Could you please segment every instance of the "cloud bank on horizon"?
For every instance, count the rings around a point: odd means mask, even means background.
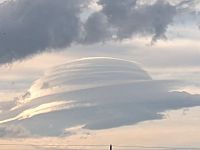
[[[2,105],[0,116],[0,137],[20,137],[37,135],[35,136],[67,136],[73,134],[77,134],[75,130],[72,134],[68,129],[79,126],[83,129],[92,130],[107,129],[136,124],[136,123],[156,119],[161,119],[165,116],[162,113],[168,110],[174,110],[189,107],[200,106],[200,95],[193,95],[184,92],[170,91],[178,84],[174,81],[164,80],[153,80],[150,75],[134,62],[111,58],[88,58],[67,63],[53,68],[31,86],[27,93],[7,104]]]
[[[91,0],[61,0],[57,1],[53,0],[16,0],[14,1],[6,1],[0,5],[0,64],[10,63],[16,60],[20,60],[39,53],[53,49],[56,50],[67,47],[73,44],[90,44],[112,40],[121,40],[129,38],[139,35],[142,36],[152,36],[152,40],[153,42],[159,39],[166,38],[165,34],[169,25],[173,24],[173,18],[184,12],[187,13],[195,12],[194,3],[198,2],[194,0],[189,1],[183,0],[175,4],[167,0],[160,0],[150,3],[146,3],[141,0],[100,0],[96,2],[100,9],[98,10],[89,10],[89,5],[95,1]]]

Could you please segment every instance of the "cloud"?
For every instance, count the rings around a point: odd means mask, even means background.
[[[7,125],[9,126],[0,126],[0,138],[21,138],[29,136],[29,134],[30,134],[28,130],[27,130],[21,126],[11,125]]]
[[[104,0],[100,0],[99,2],[103,7],[101,12],[99,13],[102,13],[107,16],[109,22],[111,27],[113,27],[116,31],[116,35],[118,39],[130,38],[131,36],[139,34],[139,35],[144,34],[148,34],[153,35],[153,40],[155,40],[159,38],[163,38],[169,24],[173,23],[173,18],[176,14],[176,6],[174,6],[165,1],[158,1],[151,5],[144,5],[138,6],[137,4],[137,0],[123,0],[125,1],[117,0],[109,0],[111,1]]]
[[[10,101],[0,102],[0,110],[1,112],[6,111],[10,109],[16,105],[16,101],[14,100],[12,101]]]
[[[89,17],[84,26],[85,31],[85,35],[83,40],[82,41],[83,43],[88,44],[100,42],[102,41],[102,42],[107,40],[111,38],[112,34],[110,30],[109,31],[109,26],[110,26],[106,16],[104,14],[100,13],[94,13]]]
[[[179,0],[177,4],[177,9],[181,10],[183,13],[184,11],[191,12],[199,12],[199,8],[198,8],[200,4],[198,0]]]
[[[162,113],[168,110],[174,110],[187,107],[200,106],[199,95],[193,95],[183,92],[169,92],[179,85],[179,81],[157,80],[153,80],[147,72],[143,70],[140,66],[133,62],[117,59],[100,57],[102,58],[85,58],[52,68],[50,71],[34,83],[28,91],[35,97],[29,97],[9,111],[3,112],[0,116],[0,122],[3,126],[9,124],[22,126],[29,130],[32,133],[42,136],[54,136],[66,134],[66,129],[72,129],[80,125],[85,125],[81,128],[92,130],[106,129],[135,124],[144,121],[157,119],[161,119],[165,116]],[[47,88],[41,88],[42,83],[47,83],[49,84]],[[69,102],[73,104],[74,107],[70,107]]]
[[[0,5],[0,64],[10,63],[16,60],[20,60],[45,51],[56,50],[70,46],[73,44],[91,44],[99,42],[104,42],[110,40],[120,40],[139,35],[144,36],[148,35],[152,36],[152,41],[165,38],[165,34],[169,25],[173,23],[173,19],[177,14],[177,10],[178,4],[172,4],[164,0],[155,2],[150,4],[146,3],[139,5],[140,0],[100,0],[94,5],[100,9],[91,11],[90,4],[92,0],[61,0],[57,1],[53,0],[16,0],[14,1],[7,1]]]
[[[15,1],[9,1],[5,3],[0,6],[0,23],[1,21],[0,30],[0,63],[6,63],[39,53],[48,49],[55,48],[61,48],[69,46],[78,39],[80,33],[81,25],[79,16],[82,6],[86,0],[61,0],[57,1],[53,0],[17,0]]]

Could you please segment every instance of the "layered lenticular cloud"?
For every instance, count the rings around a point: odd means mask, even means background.
[[[173,23],[173,18],[179,14],[180,8],[183,10],[183,5],[187,5],[189,9],[192,2],[188,3],[186,1],[175,4],[170,3],[166,0],[160,1],[159,0],[152,3],[141,3],[141,0],[98,0],[97,5],[102,9],[90,11],[88,7],[90,3],[96,3],[92,0],[16,0],[14,1],[6,1],[0,5],[0,64],[9,63],[13,61],[22,59],[48,50],[65,48],[73,44],[91,44],[99,42],[103,42],[109,40],[121,40],[126,38],[130,38],[137,35],[144,36],[148,35],[152,36],[152,41],[159,39],[165,38],[165,34],[169,25]]]
[[[160,113],[170,110],[178,109],[186,107],[200,106],[200,95],[192,95],[182,92],[170,92],[171,88],[177,83],[173,81],[153,80],[147,72],[143,70],[140,66],[133,62],[112,58],[88,58],[74,61],[55,67],[50,70],[42,77],[35,82],[24,96],[20,97],[17,101],[13,102],[15,104],[6,109],[1,109],[0,119],[1,129],[5,129],[5,127],[16,126],[33,134],[43,136],[56,136],[65,134],[68,128],[70,129],[74,127],[81,126],[83,128],[92,130],[105,129],[135,124],[146,120],[161,119],[165,116]],[[6,136],[5,135],[4,130],[0,131],[0,135]]]

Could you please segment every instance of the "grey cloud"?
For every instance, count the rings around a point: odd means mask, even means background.
[[[17,0],[15,1],[9,1],[5,3],[0,6],[0,44],[0,63],[6,63],[39,53],[47,49],[54,48],[60,48],[68,46],[73,42],[77,40],[79,36],[81,27],[80,28],[81,23],[79,17],[82,5],[84,4],[85,0],[57,0],[59,1],[51,0]]]
[[[159,0],[151,4],[145,3],[141,5],[138,5],[139,0],[99,0],[98,4],[102,6],[101,10],[91,13],[85,21],[81,18],[87,10],[87,6],[91,0],[17,0],[13,1],[8,1],[0,5],[0,64],[8,63],[28,57],[52,49],[57,50],[75,44],[91,44],[99,42],[104,42],[108,40],[122,40],[126,38],[130,38],[137,35],[144,36],[148,35],[152,36],[152,41],[159,39],[165,38],[165,33],[169,25],[173,23],[173,19],[177,14],[177,8],[181,5],[172,4],[165,0]]]
[[[23,126],[10,125],[8,126],[0,126],[0,138],[21,138],[26,137],[30,135],[29,131],[22,127]]]
[[[106,41],[106,39],[109,39],[112,35],[110,31],[109,24],[107,18],[104,14],[100,13],[93,13],[88,19],[84,26],[85,31],[85,35],[83,40],[81,41],[86,44],[94,43],[102,41]]]
[[[165,1],[157,1],[151,5],[147,4],[142,5],[138,6],[137,4],[137,0],[100,0],[98,3],[102,6],[102,10],[99,13],[103,15],[107,18],[109,25],[106,29],[110,28],[113,30],[110,30],[112,36],[116,36],[116,38],[121,40],[121,39],[133,37],[131,36],[136,35],[153,35],[153,39],[152,40],[154,41],[160,38],[165,38],[165,33],[167,29],[167,28],[173,21],[174,16],[176,15],[176,7]],[[91,32],[91,27],[88,32]],[[104,32],[109,32],[106,30],[104,30]],[[87,20],[91,21],[90,18]],[[94,21],[94,15],[93,17],[92,15],[93,19]]]

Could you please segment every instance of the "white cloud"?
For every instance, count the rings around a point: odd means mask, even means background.
[[[35,134],[43,136],[49,135],[50,136],[61,135],[64,133],[64,129],[73,127],[81,124],[85,124],[84,128],[89,129],[104,129],[118,127],[126,125],[130,125],[147,120],[162,119],[163,115],[159,113],[167,110],[178,109],[185,107],[200,106],[199,96],[181,92],[169,92],[180,83],[175,81],[163,80],[152,80],[148,73],[143,70],[133,62],[110,58],[88,58],[67,63],[67,64],[52,68],[50,72],[40,79],[43,83],[48,83],[47,89],[37,85],[34,90],[30,91],[30,95],[35,93],[43,93],[42,95],[29,100],[24,99],[20,105],[11,111],[4,112],[0,115],[1,123],[11,123],[22,125]],[[73,101],[72,107],[65,106],[65,102],[68,104],[72,99]],[[52,93],[44,92],[48,89],[52,89]],[[54,91],[54,86],[61,90]],[[72,90],[69,88],[74,86],[77,87]]]

